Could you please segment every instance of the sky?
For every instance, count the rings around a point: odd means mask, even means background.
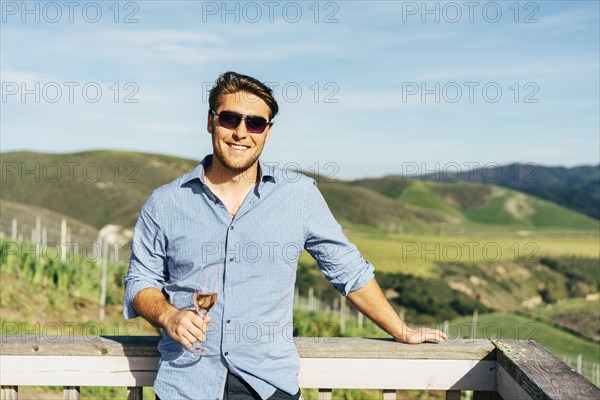
[[[207,94],[218,74],[231,70],[256,77],[271,87],[281,108],[262,159],[288,167],[343,179],[495,166],[518,161],[551,166],[574,166],[600,163],[599,2],[595,1],[456,1],[298,1],[218,2],[182,1],[1,1],[0,50],[1,95],[0,142],[1,152],[26,150],[63,153],[94,149],[120,149],[172,155],[199,160],[213,150],[206,130]]]

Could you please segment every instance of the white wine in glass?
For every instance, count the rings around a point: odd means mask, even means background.
[[[197,290],[194,295],[194,305],[196,310],[201,317],[203,317],[207,314],[217,301],[217,292],[203,292]]]
[[[210,264],[202,267],[199,273],[198,281],[194,286],[193,302],[194,310],[201,318],[205,317],[215,304],[217,301],[217,290],[219,282],[219,264]],[[196,355],[210,355],[209,351],[202,347],[200,342],[198,340],[189,347],[185,349],[189,352]]]

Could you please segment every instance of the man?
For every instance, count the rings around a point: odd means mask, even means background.
[[[292,337],[292,305],[297,262],[303,247],[313,256],[328,280],[357,308],[398,341],[407,343],[440,342],[448,339],[441,331],[430,329],[409,329],[386,300],[374,278],[373,268],[347,239],[331,214],[314,181],[306,176],[267,165],[258,158],[270,136],[278,106],[270,89],[256,79],[232,72],[220,75],[210,93],[207,129],[212,138],[213,154],[206,157],[194,171],[154,191],[142,208],[135,231],[129,272],[125,279],[126,286],[124,316],[129,319],[140,315],[155,325],[163,328],[163,336],[159,346],[161,358],[154,388],[161,399],[296,399],[300,397],[298,382],[299,360]],[[209,316],[203,319],[193,312],[179,309],[177,295],[188,289],[201,265],[218,264],[220,273],[217,301]],[[210,352],[209,356],[185,358],[183,349],[198,340]]]

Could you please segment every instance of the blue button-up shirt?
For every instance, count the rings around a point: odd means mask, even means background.
[[[299,359],[293,338],[292,313],[297,263],[303,248],[311,254],[328,280],[343,296],[362,287],[373,278],[373,267],[346,238],[312,179],[299,173],[269,165],[259,160],[261,179],[247,196],[233,220],[223,204],[206,185],[204,171],[213,158],[208,155],[192,172],[155,190],[143,206],[135,228],[129,272],[125,278],[124,318],[128,319],[139,316],[133,308],[133,299],[140,290],[153,287],[161,290],[174,306],[183,307],[183,294],[189,291],[202,265],[218,264],[221,276],[216,304],[210,312],[212,319],[203,346],[210,352],[210,356],[188,356],[183,347],[164,331],[159,346],[161,356],[158,373],[154,386],[157,395],[164,399],[218,399],[222,397],[228,369],[253,387],[263,399],[271,396],[277,388],[290,394],[298,392]]]

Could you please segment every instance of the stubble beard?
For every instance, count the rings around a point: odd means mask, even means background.
[[[254,165],[255,165],[260,155],[260,152],[256,152],[251,155],[246,161],[242,163],[238,162],[233,162],[225,157],[222,152],[217,150],[218,151],[214,151],[214,154],[224,168],[229,171],[236,174],[240,174],[245,172],[249,169]]]

